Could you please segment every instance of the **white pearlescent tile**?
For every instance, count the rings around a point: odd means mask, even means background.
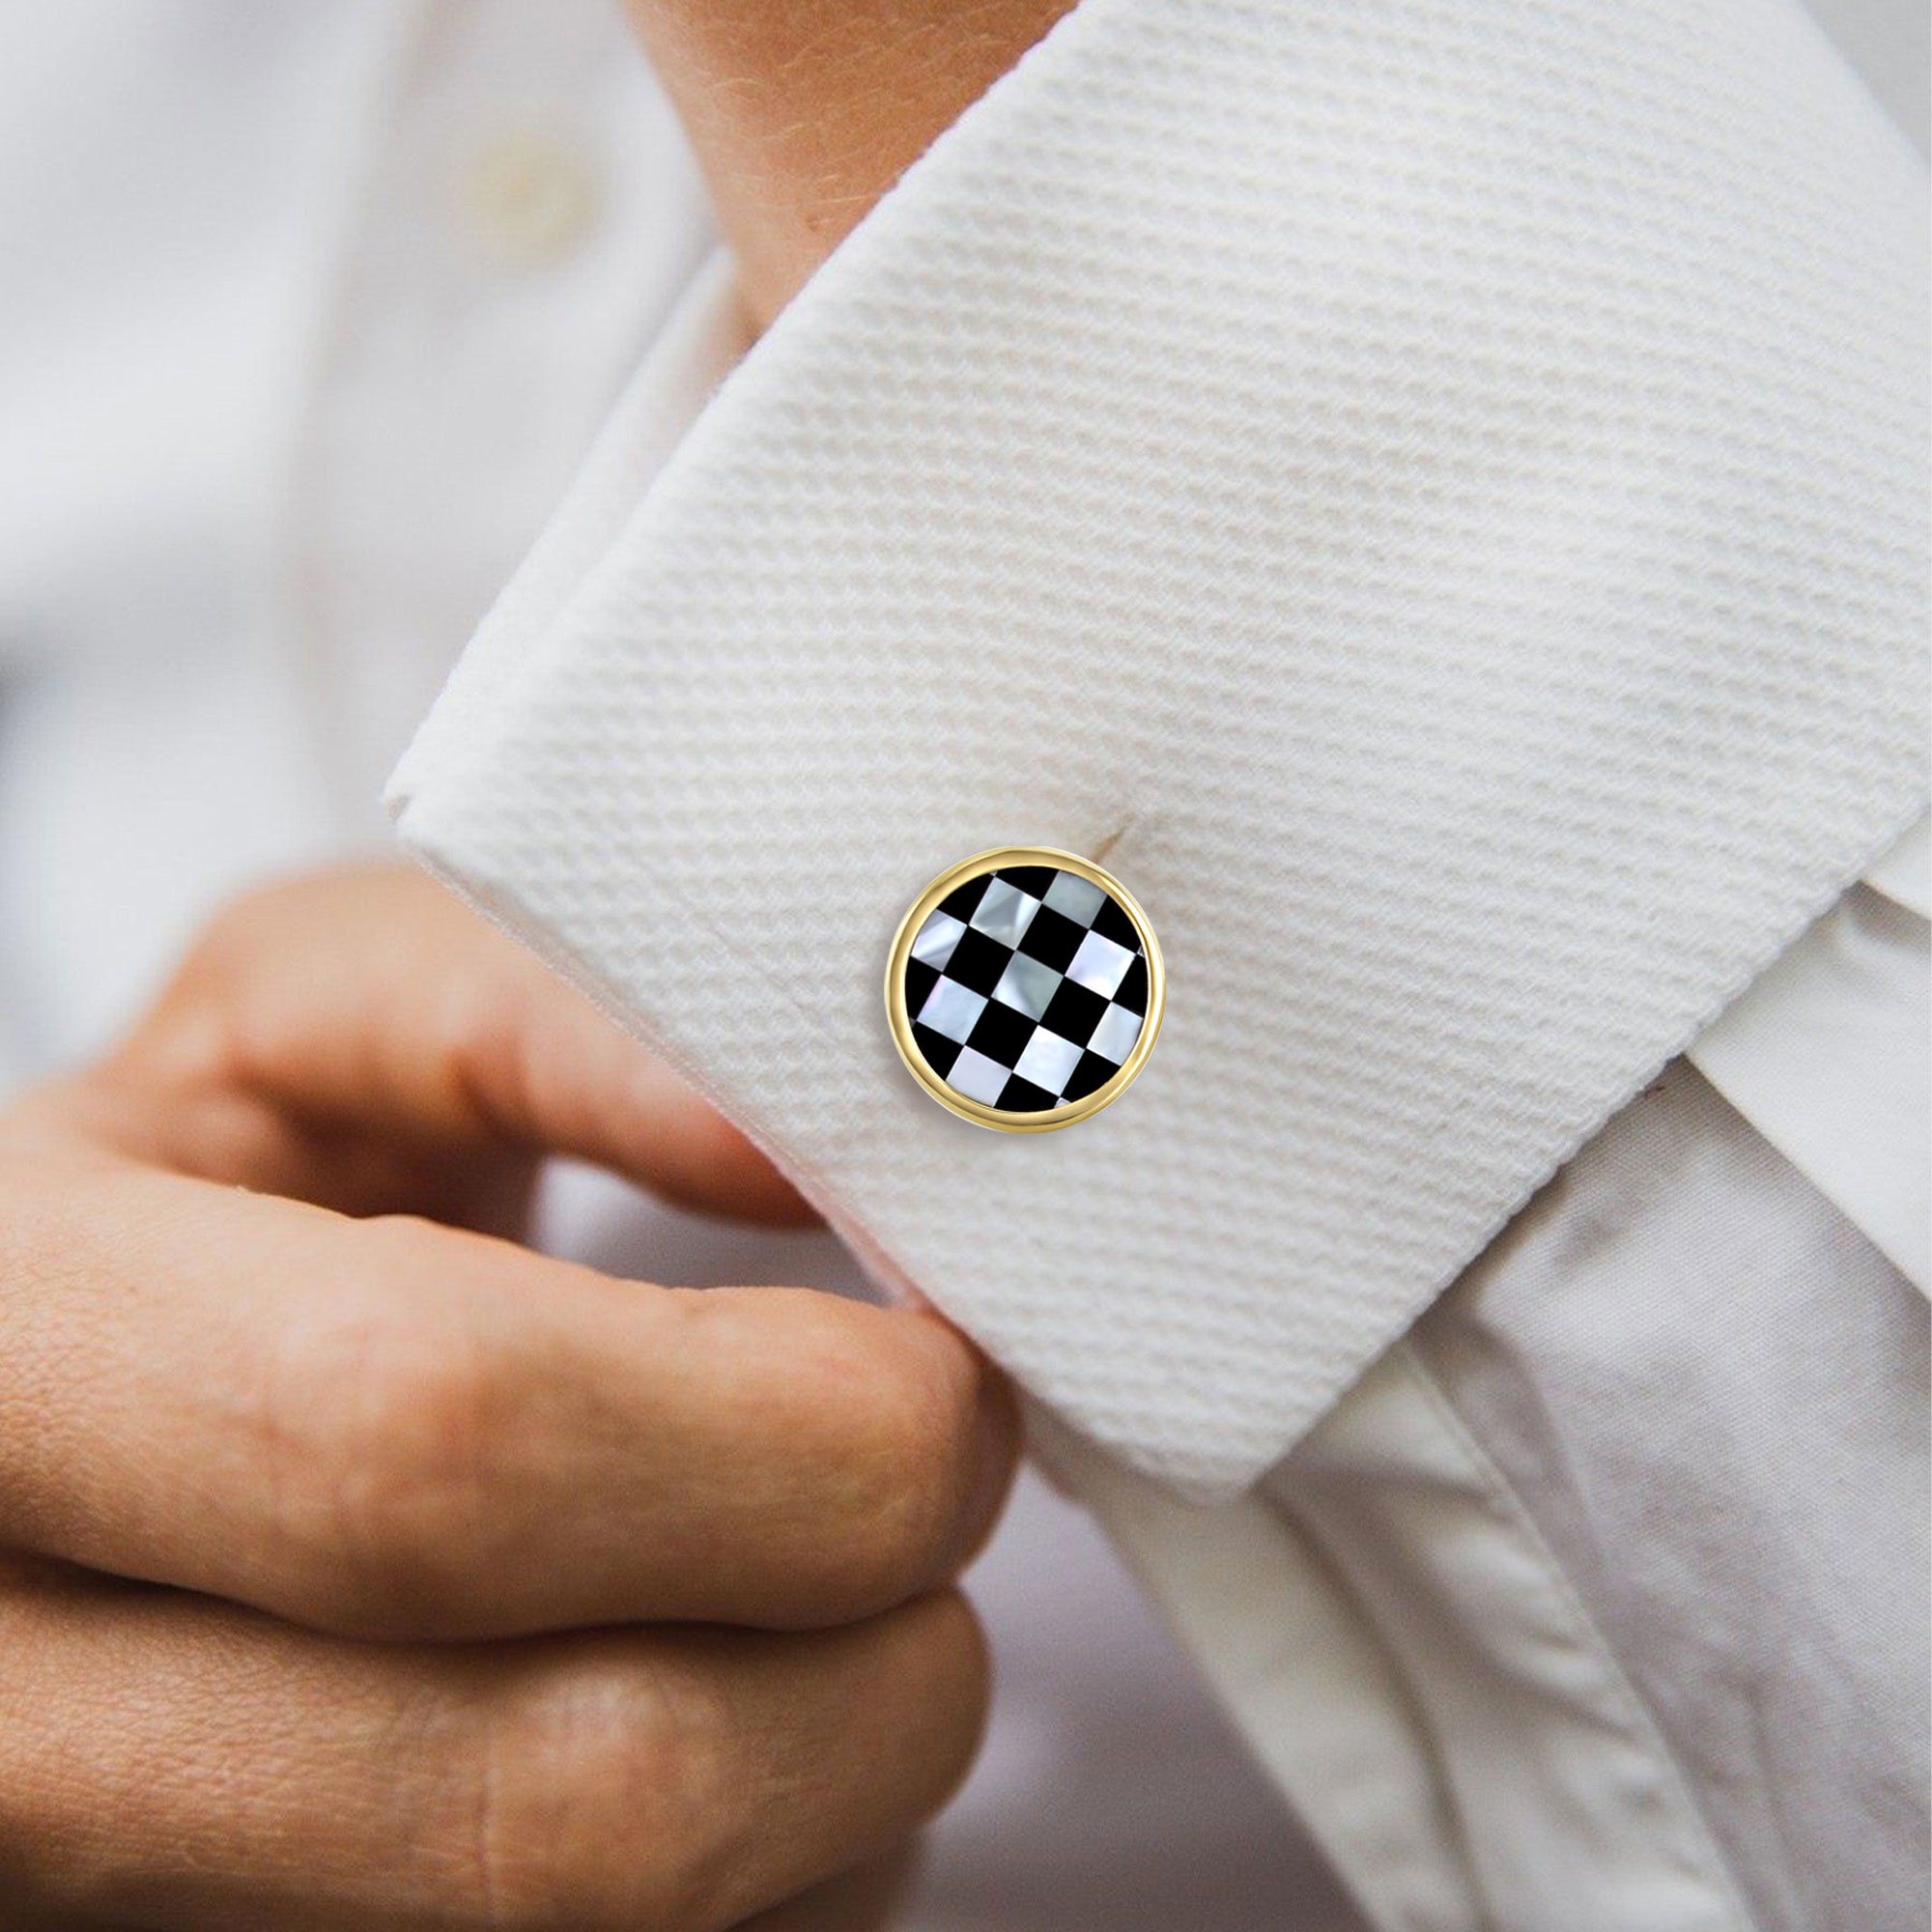
[[[959,938],[966,929],[962,922],[944,911],[934,910],[923,923],[914,940],[911,950],[912,957],[937,969],[943,969],[951,957]]]
[[[963,1042],[988,1004],[985,997],[953,980],[942,978],[929,994],[917,1017],[920,1023],[951,1039]]]
[[[1125,1061],[1139,1036],[1143,1022],[1142,1016],[1119,1006],[1110,1006],[1088,1043],[1090,1050],[1119,1065]]]
[[[970,922],[974,928],[1008,946],[1018,945],[1039,905],[1040,901],[1005,880],[995,878],[987,888]]]
[[[1013,1070],[1021,1077],[1056,1095],[1062,1093],[1080,1057],[1081,1047],[1042,1028],[1034,1033]]]
[[[996,1103],[1009,1077],[1008,1068],[971,1048],[966,1048],[959,1054],[947,1077],[948,1084],[967,1097],[988,1104]]]
[[[1073,873],[1059,870],[1055,875],[1043,900],[1047,906],[1083,925],[1090,925],[1106,897],[1100,888]]]
[[[1068,967],[1066,978],[1110,999],[1119,986],[1135,955],[1127,949],[1096,932],[1089,931]]]
[[[1039,961],[1018,952],[1009,963],[993,992],[994,999],[1032,1018],[1038,1019],[1062,982],[1063,974]]]

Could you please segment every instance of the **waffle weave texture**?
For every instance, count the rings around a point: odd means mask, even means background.
[[[1205,1494],[1252,1481],[1487,1242],[1528,1193],[1751,980],[1924,806],[1924,168],[1792,0],[1088,0],[910,172],[740,365],[646,489],[654,388],[643,384],[397,777],[405,839],[684,1065],[782,1162],[887,1279],[929,1295],[1071,1424],[1160,1477]],[[930,878],[972,851],[1023,842],[1098,853],[1147,908],[1169,963],[1164,1035],[1131,1094],[1064,1133],[1005,1137],[938,1109],[897,1065],[879,991],[895,923]]]

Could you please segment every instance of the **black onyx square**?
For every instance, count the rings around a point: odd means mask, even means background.
[[[904,973],[905,1009],[908,1015],[916,1016],[923,1009],[927,998],[940,978],[939,969],[917,959],[908,959]]]
[[[1001,1093],[997,1104],[1002,1110],[1026,1113],[1049,1111],[1060,1103],[1054,1094],[1017,1075],[1012,1075]]]
[[[1002,867],[996,876],[1010,883],[1035,898],[1043,899],[1056,874],[1054,868],[1049,867]]]
[[[997,1001],[988,1004],[970,1033],[966,1044],[995,1062],[1010,1068],[1017,1063],[1037,1029],[1037,1024],[1032,1018]]]
[[[1114,1003],[1143,1016],[1148,1009],[1149,978],[1145,956],[1136,956],[1129,966],[1114,995]]]
[[[1065,980],[1055,992],[1041,1016],[1040,1024],[1065,1039],[1083,1045],[1089,1040],[1108,1008],[1109,1002],[1098,994],[1070,980]]]
[[[934,1072],[943,1079],[951,1070],[961,1050],[960,1044],[926,1027],[915,1023],[912,1028],[914,1039],[921,1053]]]
[[[1140,938],[1131,921],[1118,903],[1110,896],[1105,899],[1097,911],[1093,923],[1093,930],[1135,952],[1140,950]]]
[[[964,923],[969,923],[990,883],[991,875],[982,874],[961,884],[942,901],[939,909]]]
[[[1086,929],[1050,907],[1042,905],[1035,914],[1020,941],[1020,952],[1063,972],[1073,958],[1086,935]]]
[[[981,994],[990,995],[1011,958],[1013,949],[975,929],[970,928],[960,936],[945,968],[945,976]]]
[[[1090,1051],[1084,1051],[1066,1084],[1063,1098],[1068,1102],[1076,1101],[1096,1091],[1120,1070],[1113,1063]]]

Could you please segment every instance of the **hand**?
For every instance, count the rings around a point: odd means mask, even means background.
[[[94,1069],[30,1096],[0,1121],[0,1918],[13,1926],[185,1928],[725,1927],[888,1851],[945,1800],[973,1753],[986,1689],[973,1619],[946,1583],[986,1533],[1011,1467],[1013,1413],[984,1364],[939,1320],[792,1290],[682,1292],[613,1280],[459,1227],[514,1229],[543,1151],[589,1157],[698,1208],[785,1222],[805,1209],[754,1150],[575,994],[420,876],[390,867],[337,873],[255,895],[216,921],[127,1045]]]

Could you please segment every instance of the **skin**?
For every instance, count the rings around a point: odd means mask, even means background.
[[[1071,7],[1070,0],[629,0],[631,15],[696,149],[717,210],[735,255],[748,306],[760,326],[770,321],[837,244],[918,156]]]
[[[1011,1471],[1012,1406],[980,1357],[938,1319],[792,1290],[688,1292],[611,1279],[472,1230],[518,1224],[543,1151],[595,1159],[690,1206],[782,1225],[806,1210],[753,1149],[579,996],[418,874],[380,867],[328,874],[256,894],[218,919],[121,1050],[0,1116],[0,1889],[11,1927],[727,1927],[886,1853],[946,1799],[970,1761],[983,1714],[986,1667],[973,1618],[947,1583],[986,1534]],[[861,1910],[865,1879],[771,1925]]]
[[[964,1776],[983,1722],[987,1669],[977,1627],[950,1581],[986,1535],[1010,1478],[1016,1429],[1010,1398],[972,1349],[935,1318],[785,1290],[687,1292],[610,1279],[516,1246],[538,1159],[568,1152],[702,1210],[784,1225],[806,1210],[759,1153],[579,997],[418,875],[365,867],[258,892],[217,919],[120,1050],[0,1114],[0,1894],[9,1927],[383,1932],[395,1928],[842,1932],[885,1922],[914,1832]],[[768,322],[902,169],[1071,4],[1063,0],[633,0],[632,12],[700,155],[757,321]]]

